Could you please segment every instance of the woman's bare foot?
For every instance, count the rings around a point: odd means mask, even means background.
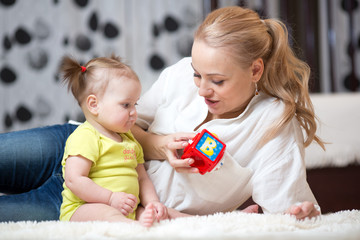
[[[145,227],[151,227],[155,221],[156,219],[156,214],[155,209],[152,203],[149,203],[145,208],[139,217],[139,223]]]

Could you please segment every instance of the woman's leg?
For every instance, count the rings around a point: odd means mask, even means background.
[[[0,221],[43,220],[53,220],[58,219],[61,200],[62,183],[61,166],[61,161],[65,144],[67,138],[77,126],[76,125],[64,124],[15,132],[0,134],[0,192],[9,193],[11,194],[0,197]]]
[[[169,219],[181,218],[185,217],[189,217],[194,216],[189,214],[183,213],[181,212],[171,208],[168,208],[168,213]],[[241,212],[250,213],[258,213],[259,211],[259,206],[256,204],[252,204],[254,205],[251,205],[242,210],[240,210]]]
[[[51,176],[45,183],[38,188],[25,193],[0,196],[0,222],[15,221],[34,221],[59,220],[59,209],[62,202],[62,198],[61,193],[63,180],[61,174]]]

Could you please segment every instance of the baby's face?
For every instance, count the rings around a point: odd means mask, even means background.
[[[139,81],[129,76],[122,76],[118,78],[111,79],[103,95],[99,100],[98,105],[99,108],[98,121],[102,126],[111,131],[119,133],[123,133],[128,132],[133,125],[134,125],[137,118],[136,104],[140,97],[141,91],[141,85]]]

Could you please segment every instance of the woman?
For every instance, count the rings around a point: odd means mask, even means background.
[[[159,79],[140,100],[138,108],[138,125],[132,128],[132,132],[143,147],[147,165],[147,171],[153,182],[160,199],[168,208],[169,217],[187,216],[189,214],[209,214],[220,211],[230,211],[235,209],[250,197],[267,213],[289,213],[300,219],[320,215],[315,199],[306,181],[306,174],[304,162],[304,148],[314,140],[323,146],[321,140],[315,135],[316,127],[314,113],[308,92],[309,66],[295,57],[288,43],[286,27],[280,22],[272,19],[261,20],[254,11],[237,7],[229,7],[217,10],[208,15],[195,34],[191,58],[186,58],[163,71]],[[21,211],[31,211],[36,208],[43,212],[38,219],[53,218],[62,200],[57,199],[61,191],[62,180],[58,175],[61,158],[62,148],[67,136],[75,127],[67,124],[65,125],[32,130],[22,133],[11,133],[1,136],[2,145],[6,144],[8,148],[0,150],[1,191],[14,189],[21,191],[41,187],[24,194],[0,197],[0,220],[6,220],[12,214],[3,215],[25,203],[32,205]],[[190,167],[194,159],[179,159],[179,151],[185,147],[196,132],[205,128],[216,134],[227,146],[224,158],[224,165],[217,171],[203,175],[198,174],[196,168]],[[33,155],[37,156],[35,161],[26,158],[28,164],[14,169],[14,164],[24,161],[23,146],[15,153],[9,153],[20,140],[29,141],[30,137],[22,137],[25,133],[44,142],[44,136],[52,138],[51,132],[58,132],[63,136],[56,136],[52,142],[46,141],[47,146],[41,147],[46,153],[39,152],[37,143],[31,140]],[[50,166],[35,170],[44,180],[51,176],[47,182],[36,182],[28,176],[34,162],[40,162],[38,156],[44,157]],[[52,210],[41,204],[40,195],[44,195]],[[15,218],[23,220],[26,215],[22,212]],[[307,135],[303,138],[302,131]],[[9,159],[3,156],[10,155]]]

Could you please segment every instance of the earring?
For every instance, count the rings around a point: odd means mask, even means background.
[[[255,83],[255,96],[259,95],[258,86],[257,88],[257,83]]]

